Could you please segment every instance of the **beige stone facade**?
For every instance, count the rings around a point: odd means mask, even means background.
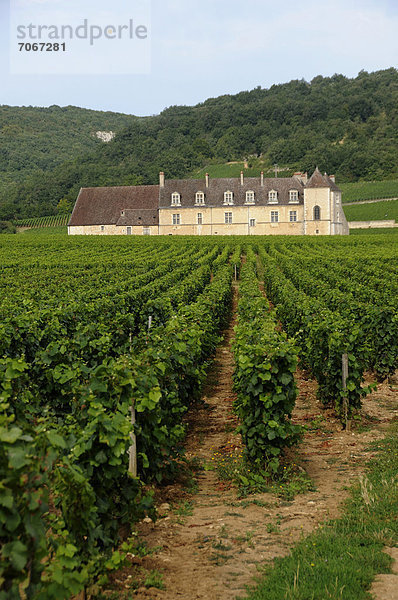
[[[281,206],[275,205],[271,207],[255,206],[240,207],[230,206],[214,208],[197,207],[180,210],[175,208],[159,209],[159,234],[164,235],[272,235],[303,235],[303,206]],[[180,215],[180,225],[173,225],[173,215]],[[271,212],[278,213],[277,217],[278,221],[271,222]],[[273,219],[277,219],[274,214]]]
[[[68,235],[139,235],[159,235],[159,229],[158,225],[146,227],[144,226],[119,226],[112,224],[114,225],[86,225],[68,226]]]

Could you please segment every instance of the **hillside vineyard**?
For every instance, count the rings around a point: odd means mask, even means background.
[[[263,172],[259,178],[245,178],[242,171],[240,178],[212,179],[206,173],[205,180],[166,180],[164,173],[160,172],[159,185],[98,188],[82,188],[79,194],[68,227],[68,235],[348,235],[349,231],[341,203],[341,191],[335,182],[334,176],[322,175],[317,168],[308,180],[307,174],[299,172],[288,178],[264,178]]]

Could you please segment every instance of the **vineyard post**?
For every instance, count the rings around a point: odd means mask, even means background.
[[[234,268],[234,276],[236,282],[237,280],[237,266],[235,263]]]
[[[148,332],[151,328],[152,324],[152,316],[149,316],[148,323]]]
[[[131,439],[131,445],[129,449],[129,472],[133,477],[137,477],[137,455],[136,440],[136,436],[134,432],[134,428],[136,420],[135,410],[135,406],[133,405],[130,410],[131,410],[131,423],[133,428],[130,435]]]
[[[342,384],[344,393],[343,402],[344,417],[345,425],[347,432],[350,428],[350,423],[348,419],[348,401],[346,392],[347,388],[348,370],[348,354],[342,354]]]

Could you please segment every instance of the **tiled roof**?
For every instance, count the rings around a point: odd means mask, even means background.
[[[72,214],[69,224],[70,226],[89,225],[105,225],[118,223],[123,210],[133,211],[138,211],[137,216],[146,217],[153,223],[153,211],[157,212],[159,195],[159,185],[151,185],[149,186],[136,186],[83,188],[81,189]],[[135,220],[135,215],[130,214],[129,218]],[[145,225],[148,223],[141,223]]]
[[[289,204],[289,190],[297,190],[300,204],[303,204],[303,197],[304,185],[296,178],[265,178],[263,187],[260,178],[245,178],[242,186],[240,178],[209,178],[209,187],[206,188],[206,180],[166,180],[164,188],[160,187],[160,208],[164,208],[171,207],[171,197],[174,192],[178,192],[181,197],[181,207],[195,207],[195,196],[197,192],[203,192],[205,195],[205,206],[224,206],[224,193],[228,191],[233,192],[234,205],[244,205],[246,200],[246,191],[253,191],[255,195],[255,205],[268,205],[268,193],[272,190],[278,191],[278,204]]]
[[[144,225],[142,226],[159,225],[159,213],[158,209],[128,209],[123,211],[118,221],[117,222],[117,226],[137,226]]]

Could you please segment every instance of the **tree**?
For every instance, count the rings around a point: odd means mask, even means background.
[[[15,234],[16,232],[16,228],[14,224],[12,222],[8,221],[0,221],[0,234]]]
[[[57,206],[57,213],[60,214],[69,214],[72,210],[73,206],[72,201],[64,197],[59,202]]]

